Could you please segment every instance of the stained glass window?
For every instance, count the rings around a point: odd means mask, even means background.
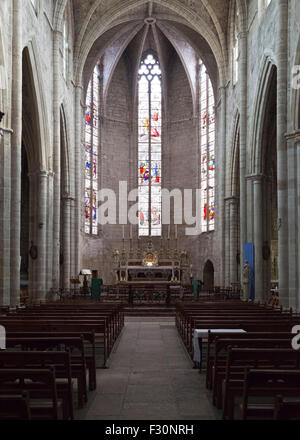
[[[201,184],[201,207],[203,215],[202,216],[202,232],[213,231],[215,224],[214,222],[215,218],[215,104],[212,84],[204,64],[200,61],[200,130],[200,150],[201,162],[200,166]]]
[[[139,236],[160,236],[162,231],[161,213],[162,209],[161,190],[162,137],[162,104],[161,71],[158,60],[153,54],[147,54],[141,62],[138,79],[138,87],[139,96],[138,111],[138,166],[139,192]]]
[[[85,231],[87,234],[98,235],[98,218],[97,203],[98,181],[98,159],[99,137],[99,108],[100,86],[100,74],[99,67],[96,65],[88,87],[86,101],[85,128]]]

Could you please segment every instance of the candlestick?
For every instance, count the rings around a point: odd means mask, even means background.
[[[122,237],[124,241],[125,237],[125,227],[123,224],[122,229],[123,233],[123,237]]]

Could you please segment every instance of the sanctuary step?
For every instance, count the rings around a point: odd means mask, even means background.
[[[175,317],[175,307],[170,306],[166,306],[144,305],[135,305],[133,306],[129,306],[124,308],[124,316],[127,317],[134,317],[132,316],[141,317]]]

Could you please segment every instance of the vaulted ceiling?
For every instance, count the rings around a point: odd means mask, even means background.
[[[147,48],[151,48],[158,54],[163,71],[168,69],[169,61],[177,54],[181,60],[190,81],[192,93],[194,93],[196,85],[193,81],[195,76],[192,71],[196,65],[190,61],[198,56],[202,58],[206,65],[215,87],[226,80],[228,20],[234,0],[158,0],[154,1],[140,0],[91,0],[87,1],[73,0],[73,13],[75,25],[75,46],[76,80],[87,84],[96,60],[108,53],[110,61],[106,66],[107,74],[105,87],[109,85],[110,78],[121,56],[126,55],[127,59],[131,60],[132,76],[134,82],[142,54]]]

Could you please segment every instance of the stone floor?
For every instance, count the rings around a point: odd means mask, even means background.
[[[89,402],[85,409],[77,412],[75,419],[88,420],[214,420],[220,416],[211,403],[209,394],[207,394],[205,386],[205,376],[192,369],[192,364],[178,335],[174,322],[127,322],[121,336],[114,349],[109,362],[109,370],[97,370],[98,387],[96,391],[89,394]]]

